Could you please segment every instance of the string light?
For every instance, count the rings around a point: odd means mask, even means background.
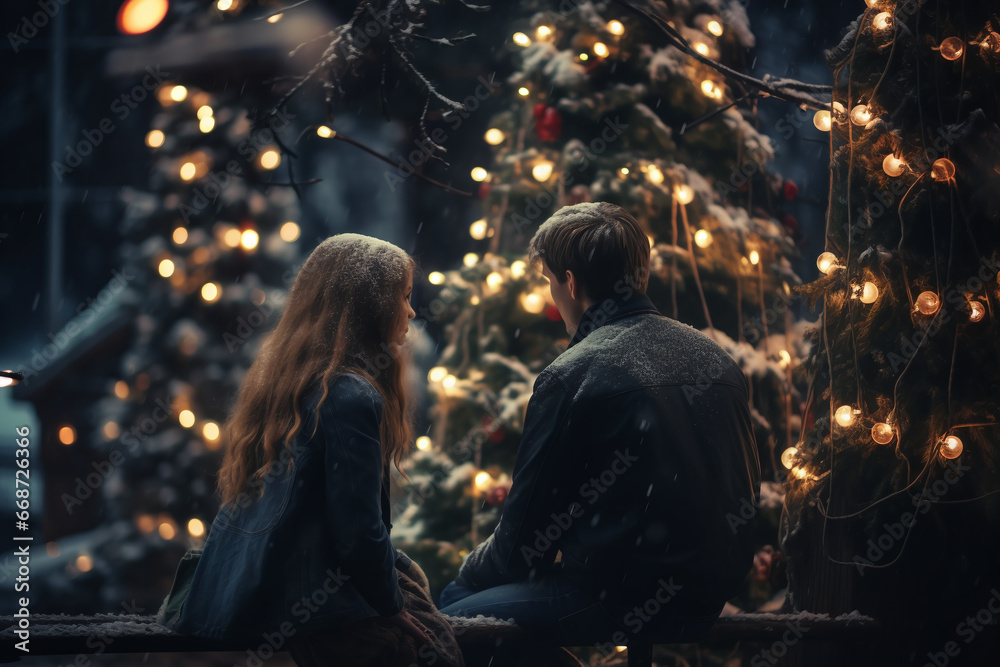
[[[789,447],[783,451],[780,457],[780,460],[783,466],[787,469],[791,469],[794,464],[794,459],[798,452],[797,447]]]
[[[985,314],[985,309],[981,302],[977,300],[973,300],[969,302],[970,312],[969,320],[972,322],[978,322],[982,320]]]
[[[661,184],[664,180],[664,176],[661,170],[655,165],[649,165],[646,171],[646,177],[648,181],[654,184]]]
[[[878,1],[879,0],[866,0],[866,3],[868,7],[873,8],[877,5]]]
[[[717,37],[721,36],[723,33],[723,27],[719,21],[713,19],[709,21],[706,25],[706,29],[713,35]]]
[[[180,102],[186,99],[188,92],[186,87],[182,85],[175,85],[169,89],[169,98],[175,102]]]
[[[707,56],[710,51],[709,47],[703,42],[696,42],[693,47],[696,52],[703,56]]]
[[[808,476],[808,472],[805,467],[801,467],[792,468],[792,472],[798,479],[804,479]]]
[[[503,279],[500,273],[494,271],[487,275],[485,280],[489,288],[495,290],[499,288],[503,281]]]
[[[760,257],[758,251],[752,250],[749,254],[749,260],[752,265],[756,265],[760,262]]]
[[[518,90],[518,94],[523,97],[524,97],[528,96],[530,92],[528,88],[521,86]]]
[[[184,409],[179,413],[178,418],[179,422],[183,427],[188,428],[192,427],[196,421],[194,415],[192,411],[188,409]]]
[[[544,310],[545,304],[544,298],[538,294],[533,292],[531,293],[523,294],[520,298],[521,306],[528,312],[534,314],[540,313]]]
[[[541,182],[545,182],[551,177],[554,167],[554,163],[547,161],[541,161],[532,168],[532,175],[535,180]]]
[[[589,55],[586,53],[579,53],[579,58],[581,61],[585,61],[589,59]]]
[[[271,16],[266,19],[270,23],[276,23],[282,19],[283,15],[283,13],[279,13]]]
[[[159,263],[158,267],[158,271],[161,276],[165,278],[169,278],[174,272],[175,266],[172,260],[168,259],[164,259]]]
[[[827,110],[819,110],[814,114],[813,123],[816,128],[822,131],[830,131],[832,124],[831,112]]]
[[[217,4],[217,8],[221,11],[226,11],[231,9],[234,5],[234,0],[218,0]]]
[[[479,260],[479,256],[475,253],[468,253],[463,256],[463,264],[467,267],[472,267],[476,265]]]
[[[924,291],[919,294],[915,302],[915,306],[918,311],[925,315],[931,315],[937,312],[940,307],[940,299],[936,293],[931,291]]]
[[[475,476],[474,481],[476,488],[480,491],[484,491],[488,489],[492,478],[487,472],[481,471]]]
[[[146,135],[145,142],[148,147],[155,148],[162,146],[165,140],[165,134],[160,130],[152,130]]]
[[[316,131],[318,136],[322,138],[329,138],[334,135],[334,131],[329,127],[325,125],[318,126]]]
[[[103,433],[106,438],[110,440],[119,437],[120,433],[120,429],[117,423],[112,421],[110,421],[104,424]]]
[[[168,0],[127,0],[121,7],[117,15],[117,25],[120,32],[129,35],[136,35],[148,32],[161,23],[168,11]]]
[[[964,43],[960,38],[952,36],[947,38],[942,41],[938,49],[942,57],[949,61],[954,61],[962,57],[964,50]]]
[[[521,32],[516,32],[512,37],[512,41],[519,46],[525,47],[531,45],[531,39],[525,34]]]
[[[706,248],[711,245],[713,239],[711,233],[705,229],[698,229],[694,235],[694,240],[696,245],[701,248]]]
[[[525,275],[527,267],[526,263],[521,260],[516,260],[511,264],[510,269],[512,278],[517,279]]]
[[[552,35],[552,30],[549,26],[545,25],[540,25],[536,30],[536,39],[543,40],[547,38]]]
[[[471,305],[475,306],[480,304],[480,300],[479,296],[475,294],[471,296],[469,301]]]
[[[259,236],[257,232],[251,229],[243,231],[240,238],[240,244],[247,250],[252,250],[257,247],[259,240]]]
[[[950,435],[945,437],[939,448],[941,456],[946,459],[954,459],[961,455],[964,448],[962,440],[956,436]]]
[[[451,374],[447,374],[442,381],[442,386],[447,389],[454,387],[457,382],[457,377]]]
[[[235,248],[240,245],[242,238],[241,232],[235,228],[229,228],[223,235],[223,241],[226,246],[230,248]]]
[[[883,161],[883,169],[885,173],[891,177],[895,177],[900,175],[904,172],[906,165],[905,161],[898,158],[893,154],[887,154]]]
[[[281,159],[280,155],[276,150],[270,149],[262,153],[259,159],[259,163],[261,167],[267,170],[272,170],[279,166]]]
[[[787,368],[791,363],[792,359],[790,353],[784,349],[780,349],[779,352],[779,363],[782,368]]]
[[[208,282],[203,285],[201,291],[201,296],[206,302],[211,303],[219,299],[221,295],[221,288],[219,284],[212,282]]]
[[[213,116],[213,110],[211,106],[207,105],[203,105],[197,110],[196,114],[197,118],[202,119]]]
[[[607,46],[601,42],[596,42],[593,46],[593,51],[596,56],[603,58],[609,56],[609,50]]]
[[[176,531],[174,527],[168,522],[161,522],[158,527],[158,532],[163,539],[168,540],[172,539],[176,536]]]
[[[481,219],[474,222],[470,225],[469,232],[471,237],[476,240],[481,240],[486,237],[487,229],[487,222],[485,219]]]
[[[432,442],[430,438],[425,435],[417,438],[415,444],[418,450],[425,451],[431,448]]]
[[[282,240],[289,243],[296,241],[299,237],[301,232],[299,226],[294,221],[288,221],[283,224],[279,231],[279,235]]]
[[[955,176],[955,166],[948,158],[939,158],[932,164],[931,173],[933,180],[938,181],[949,181]]]
[[[825,274],[829,274],[833,269],[840,268],[837,262],[837,257],[831,252],[823,252],[817,259],[817,266],[820,271]]]
[[[481,167],[474,167],[470,173],[471,177],[474,181],[481,182],[485,180],[489,175],[486,169]]]
[[[182,180],[189,181],[195,177],[197,170],[196,165],[192,162],[184,162],[179,170],[179,174]]]
[[[865,126],[872,118],[872,112],[869,106],[865,104],[860,104],[854,107],[853,107],[850,113],[850,119],[852,123],[858,126]]]
[[[875,16],[872,23],[875,28],[879,30],[885,30],[891,27],[893,23],[893,18],[891,13],[887,12],[881,12]]]
[[[196,518],[191,518],[187,524],[187,530],[192,537],[200,537],[205,534],[204,524],[202,521]]]
[[[440,382],[448,375],[447,368],[442,366],[432,367],[428,373],[428,380],[431,382]]]
[[[203,133],[209,133],[214,129],[215,125],[215,119],[211,116],[203,118],[199,121],[199,130]]]
[[[847,427],[853,424],[855,419],[854,411],[850,405],[842,405],[835,411],[835,420],[840,426]]]
[[[622,178],[626,177],[630,172],[630,171],[628,167],[624,167],[620,168],[619,173]]]
[[[722,89],[715,82],[706,79],[702,82],[701,87],[702,91],[706,96],[717,100],[722,98]]]
[[[879,294],[879,290],[876,284],[867,280],[861,285],[852,285],[852,298],[857,298],[863,303],[870,304],[877,300]]]
[[[74,443],[76,439],[76,431],[71,425],[65,425],[59,428],[58,435],[59,441],[64,445],[70,445]]]
[[[172,234],[172,239],[176,245],[180,245],[184,244],[188,237],[188,232],[186,228],[178,226],[180,227],[175,228]]]
[[[624,33],[624,26],[620,21],[616,20],[612,20],[607,24],[607,28],[610,33],[614,35],[619,36]]]
[[[673,194],[679,203],[686,205],[691,203],[694,198],[694,192],[692,187],[682,182],[674,187]]]
[[[505,134],[500,130],[496,128],[491,128],[485,133],[484,138],[487,144],[495,146],[502,143],[505,139]]]
[[[203,436],[210,441],[214,441],[219,439],[221,431],[219,425],[215,422],[210,421],[205,423],[202,429]]]
[[[879,444],[887,444],[892,441],[894,434],[894,430],[892,426],[884,422],[879,422],[874,424],[871,431],[872,439]]]
[[[438,285],[443,284],[445,280],[444,274],[440,272],[435,271],[428,274],[428,280],[431,284]]]

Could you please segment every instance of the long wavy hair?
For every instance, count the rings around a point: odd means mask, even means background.
[[[340,234],[325,239],[309,256],[292,286],[281,317],[274,331],[268,335],[248,372],[223,430],[226,447],[218,478],[218,490],[223,506],[237,501],[252,488],[263,492],[263,482],[279,455],[278,445],[283,441],[292,468],[292,441],[303,422],[299,409],[299,398],[318,381],[323,387],[319,405],[326,399],[333,378],[350,370],[369,380],[380,393],[383,403],[380,436],[384,464],[391,461],[397,466],[412,444],[412,414],[404,387],[405,371],[410,362],[408,351],[393,344],[407,316],[401,305],[416,263],[405,251],[387,242],[357,234]],[[319,407],[312,434],[318,429]]]

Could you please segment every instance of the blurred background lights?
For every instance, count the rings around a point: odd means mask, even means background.
[[[481,182],[485,180],[489,175],[486,169],[481,167],[474,167],[470,173],[471,177],[474,181]]]
[[[148,32],[158,26],[166,16],[168,9],[168,0],[127,0],[120,7],[117,17],[117,26],[120,32],[129,35],[136,35]]]
[[[475,253],[468,253],[463,256],[463,264],[467,267],[472,267],[476,265],[479,260],[479,256]]]
[[[491,128],[485,133],[484,138],[489,145],[498,145],[504,141],[505,135],[502,131],[496,128]]]
[[[281,239],[286,242],[290,243],[296,241],[300,235],[300,227],[293,221],[287,221],[281,226],[279,233]]]
[[[195,422],[195,417],[192,411],[187,409],[183,409],[179,414],[178,418],[179,422],[183,427],[188,428],[192,427]]]
[[[71,425],[64,425],[58,429],[58,438],[61,444],[66,445],[72,445],[76,440],[76,431]]]
[[[430,449],[432,444],[431,439],[425,435],[417,438],[415,443],[418,450],[422,451],[426,451]]]
[[[269,170],[273,169],[279,166],[281,162],[281,156],[275,149],[268,149],[262,153],[259,159],[259,163],[262,168]]]
[[[474,222],[470,225],[469,232],[471,237],[476,240],[481,240],[485,238],[487,233],[487,222],[485,219],[481,219]]]
[[[259,240],[259,236],[257,232],[251,229],[247,229],[242,232],[240,242],[244,249],[248,250],[252,250],[257,247]]]
[[[146,145],[152,148],[157,148],[163,145],[165,138],[165,134],[160,130],[153,130],[146,134],[145,141]]]
[[[444,274],[440,272],[435,271],[428,274],[428,280],[431,284],[438,285],[443,284],[445,280]]]
[[[187,528],[189,534],[193,537],[200,537],[205,534],[205,527],[203,522],[197,518],[193,518],[188,521]]]

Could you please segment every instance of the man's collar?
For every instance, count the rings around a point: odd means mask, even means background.
[[[637,314],[646,313],[660,314],[650,299],[643,293],[632,290],[628,295],[615,294],[612,298],[602,300],[593,304],[583,313],[575,334],[569,344],[569,348],[579,342],[595,329],[607,323]]]

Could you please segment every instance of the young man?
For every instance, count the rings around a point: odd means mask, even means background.
[[[570,645],[603,637],[620,644],[648,631],[686,641],[707,631],[716,621],[726,600],[736,595],[753,559],[754,521],[743,522],[747,507],[756,508],[760,486],[759,464],[748,404],[747,379],[738,365],[716,343],[695,329],[659,314],[646,295],[651,250],[646,235],[632,215],[616,205],[602,202],[565,206],[540,226],[529,245],[529,259],[549,280],[552,297],[572,338],[568,348],[536,377],[510,491],[494,534],[470,554],[456,578],[440,595],[443,614],[509,618]]]

